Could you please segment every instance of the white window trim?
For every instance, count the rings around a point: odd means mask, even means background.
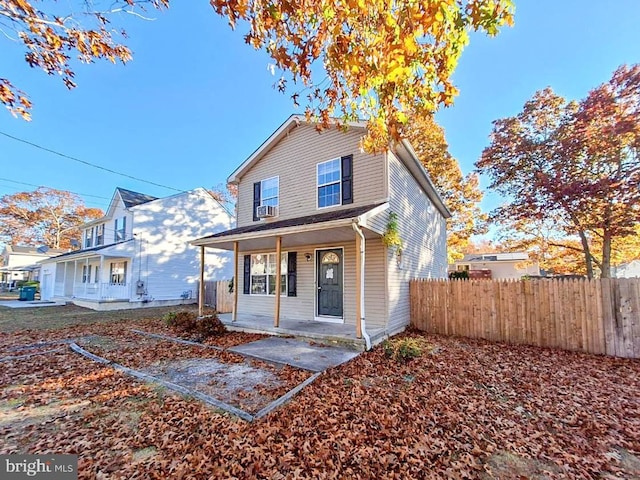
[[[321,162],[316,165],[316,187],[315,191],[316,205],[316,209],[319,210],[337,207],[342,205],[342,164],[341,157],[337,157],[332,159]],[[321,207],[319,205],[319,189],[320,187],[334,184],[335,182],[320,184],[318,180],[319,176],[319,167],[324,164],[332,162],[338,160],[339,170],[339,178],[337,182],[339,186],[339,201],[337,204]]]
[[[84,242],[83,248],[90,248],[94,246],[94,227],[90,227],[85,229]]]
[[[266,200],[263,196],[263,183],[275,179],[277,183],[277,196],[273,197],[269,197],[266,199],[276,198],[277,200],[277,204],[275,205],[279,210],[279,199],[280,195],[279,180],[279,176],[273,176],[275,177],[271,177],[261,180],[260,183],[260,206],[264,206],[263,200]]]
[[[267,278],[267,293],[253,293],[253,284],[252,280],[253,276],[250,271],[249,280],[249,295],[259,297],[275,297],[275,294],[268,293],[269,288],[268,281],[269,274],[264,274]],[[280,294],[281,297],[288,297],[288,251],[282,251],[280,255],[284,255],[287,260],[287,273],[283,275],[285,275],[285,293]],[[263,255],[267,256],[267,263],[268,261],[268,255],[276,255],[276,251],[272,252],[258,252],[250,254],[251,264],[253,261],[253,257],[257,255]]]
[[[95,246],[100,246],[104,244],[105,230],[105,223],[95,226],[94,240],[93,241]],[[102,229],[102,234],[101,243],[98,243],[98,239],[100,238],[100,234],[99,234],[101,227]]]
[[[124,260],[125,261],[116,261],[110,262],[109,273],[109,285],[114,285],[127,286],[127,277],[128,261]],[[114,266],[119,264],[123,264],[123,269],[122,276],[124,281],[120,282],[113,282],[113,274]]]

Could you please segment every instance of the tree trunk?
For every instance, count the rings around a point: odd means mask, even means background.
[[[612,239],[609,230],[605,230],[603,233],[602,260],[601,267],[601,278],[610,278],[611,274],[611,245]]]
[[[589,245],[588,240],[583,230],[578,232],[581,242],[585,258],[585,264],[588,278],[593,280],[593,263]]]

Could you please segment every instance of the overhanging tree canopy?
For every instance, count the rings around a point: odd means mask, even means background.
[[[397,140],[410,112],[423,116],[434,112],[438,106],[451,104],[457,91],[450,78],[473,29],[495,35],[504,24],[512,24],[514,8],[511,0],[403,0],[392,2],[384,0],[210,0],[215,12],[227,18],[232,28],[241,23],[249,26],[244,41],[257,49],[265,49],[281,75],[277,87],[284,92],[293,84],[293,103],[306,102],[305,113],[324,127],[330,126],[332,116],[340,116],[344,122],[362,117],[368,121],[369,133],[362,143],[367,150],[384,150],[390,140]],[[136,12],[135,8],[147,6],[160,7],[168,6],[169,0],[117,0],[113,3],[105,2],[76,2],[77,12],[60,12],[64,7],[55,2],[40,2],[36,0],[0,0],[0,25],[13,31],[27,49],[26,58],[30,65],[44,69],[48,74],[59,74],[70,89],[74,86],[71,54],[88,63],[100,59],[128,61],[132,53],[107,26],[114,12]],[[0,77],[0,101],[25,118],[29,116],[30,100],[6,79]]]

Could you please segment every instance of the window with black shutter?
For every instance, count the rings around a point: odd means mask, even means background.
[[[296,283],[297,275],[297,252],[288,252],[288,268],[287,272],[288,281],[287,290],[287,294],[289,297],[293,297],[297,296],[297,281]]]
[[[257,221],[261,219],[257,216],[257,209],[260,205],[261,195],[261,182],[255,182],[254,184],[253,203],[253,221]]]
[[[353,155],[349,155],[341,157],[342,175],[342,205],[353,203],[353,173],[352,171]]]
[[[243,294],[250,294],[250,284],[251,262],[251,255],[244,255],[244,268],[243,273],[244,271],[243,280]]]

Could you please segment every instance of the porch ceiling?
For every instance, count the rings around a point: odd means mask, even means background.
[[[282,238],[282,249],[289,249],[309,245],[328,243],[334,243],[351,242],[355,240],[355,234],[350,221],[344,223],[346,224],[322,228],[322,224],[318,224],[318,229],[301,231],[283,232],[277,229],[253,234],[255,236],[235,235],[211,240],[204,246],[226,250],[234,250],[234,242],[238,242],[239,251],[245,251],[269,249],[273,249],[278,235]],[[366,239],[380,238],[379,234],[363,227],[363,232]]]
[[[79,252],[75,255],[66,256],[61,258],[55,259],[57,260],[55,263],[71,262],[79,260],[98,259],[102,257],[107,258],[131,258],[131,255],[127,254],[123,252],[111,252],[113,253],[105,252]]]

